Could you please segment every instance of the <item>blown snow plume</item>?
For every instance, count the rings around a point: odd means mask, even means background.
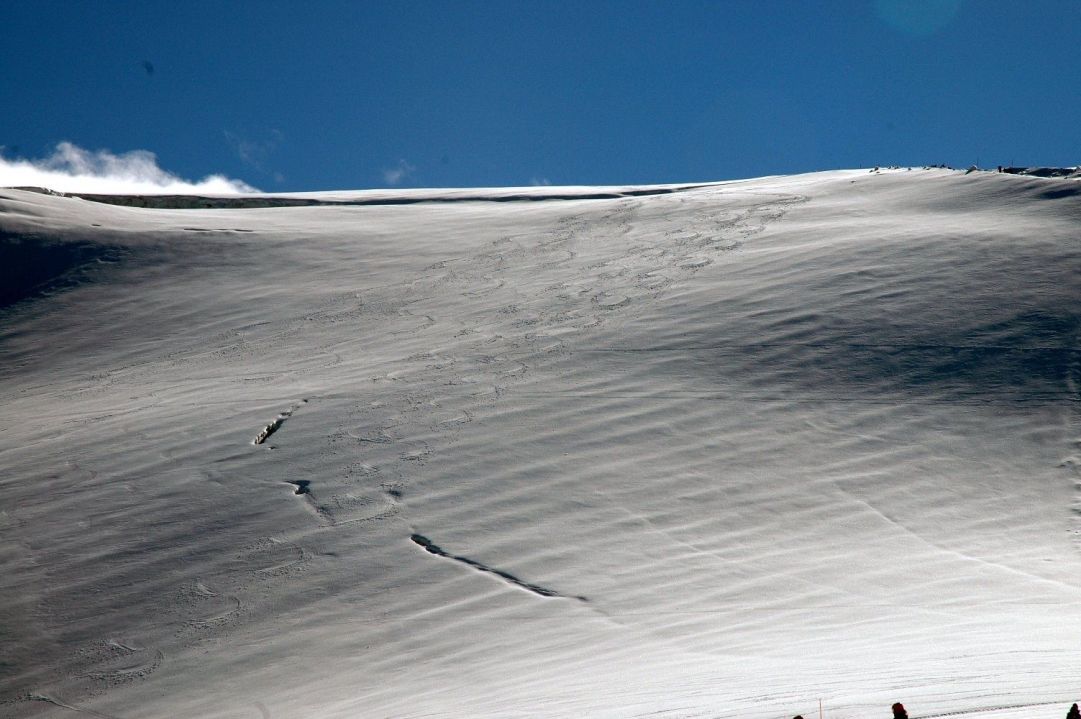
[[[241,181],[218,174],[209,175],[195,182],[181,178],[161,168],[154,153],[146,150],[134,150],[117,155],[107,150],[86,150],[68,142],[60,142],[49,157],[38,160],[0,158],[0,187],[42,187],[62,192],[125,193],[137,194],[184,193],[235,194],[257,192],[255,188]]]

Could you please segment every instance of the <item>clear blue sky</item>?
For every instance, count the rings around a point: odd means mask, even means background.
[[[877,164],[1079,164],[1081,156],[1081,0],[831,0],[499,1],[212,2],[157,0],[94,2],[6,2],[0,13],[0,143],[4,157],[42,158],[61,140],[89,149],[152,150],[164,168],[190,179],[220,172],[269,191],[406,186],[645,183],[714,180]]]

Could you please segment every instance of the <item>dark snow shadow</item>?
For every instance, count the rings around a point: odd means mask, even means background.
[[[104,265],[116,263],[122,258],[123,251],[118,248],[87,242],[57,242],[32,234],[17,234],[0,230],[0,310],[22,301],[76,285],[86,280],[91,271]]]

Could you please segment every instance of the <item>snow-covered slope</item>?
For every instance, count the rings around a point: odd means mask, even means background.
[[[1059,717],[1081,691],[1081,488],[1081,183],[1006,175],[847,171],[700,186],[302,195],[313,202],[205,203],[210,209],[117,206],[20,190],[0,190],[0,244],[9,270],[0,341],[0,716],[217,717],[783,717],[816,715],[820,698],[830,718],[887,716],[890,703],[903,700],[914,718],[966,711],[984,717]]]

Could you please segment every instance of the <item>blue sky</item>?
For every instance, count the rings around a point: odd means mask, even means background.
[[[167,171],[193,179],[217,172],[269,191],[381,187],[690,182],[872,165],[1081,164],[1081,3],[1077,0],[785,0],[522,2],[221,2],[56,2],[5,3],[0,24],[0,143],[4,159],[44,158],[64,140],[87,150],[151,151]]]

